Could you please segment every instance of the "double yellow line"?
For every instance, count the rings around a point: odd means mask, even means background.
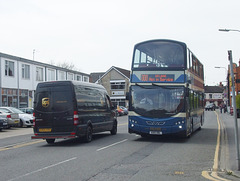
[[[211,171],[202,171],[202,176],[209,180],[216,181],[230,181],[230,180],[222,178],[218,176],[219,159],[220,142],[221,134],[221,128],[220,124],[219,115],[215,112],[217,111],[214,111],[217,117],[218,127],[217,142],[215,151],[214,162],[213,167]]]

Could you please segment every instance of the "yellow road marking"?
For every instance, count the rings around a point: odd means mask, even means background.
[[[220,128],[220,123],[218,115],[215,110],[215,114],[217,115],[218,126],[218,130],[217,143],[215,153],[214,160],[213,171],[217,171],[218,167],[218,161],[219,155],[220,141],[220,137],[221,133]]]
[[[202,171],[202,176],[209,180],[217,181],[221,180],[222,181],[230,181],[227,179],[221,178],[217,175],[218,165],[219,164],[218,160],[219,156],[220,140],[221,135],[220,124],[219,117],[215,110],[214,113],[215,113],[217,117],[218,129],[217,142],[215,152],[214,158],[213,171]]]
[[[175,174],[178,175],[183,175],[185,173],[182,171],[175,171]]]
[[[18,144],[11,146],[0,147],[0,151],[4,151],[12,149],[21,148],[22,147],[31,145],[43,142],[46,140],[38,140],[36,141],[28,142],[26,143]],[[121,124],[118,124],[118,126],[123,126],[128,124],[129,123],[125,123]]]
[[[128,125],[127,124],[129,123],[124,123],[122,124],[118,124],[118,126]]]
[[[9,149],[14,149],[26,146],[31,145],[42,142],[46,141],[44,140],[36,140],[38,141],[34,141],[20,144],[14,145],[14,146],[0,147],[0,151],[11,150]]]

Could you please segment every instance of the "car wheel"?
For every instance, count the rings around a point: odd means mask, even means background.
[[[112,130],[110,131],[111,133],[111,135],[116,135],[117,133],[117,122],[115,120]]]
[[[24,121],[20,120],[19,127],[23,127],[23,122]]]
[[[53,144],[55,141],[55,139],[46,139],[46,142],[49,144]]]
[[[88,143],[92,141],[92,128],[89,124],[86,131],[86,134],[84,138],[84,140],[87,144]]]

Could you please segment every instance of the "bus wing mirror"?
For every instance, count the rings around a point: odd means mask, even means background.
[[[126,92],[126,100],[129,100],[129,92]]]
[[[189,97],[189,88],[186,88],[186,95],[185,93],[186,97]]]

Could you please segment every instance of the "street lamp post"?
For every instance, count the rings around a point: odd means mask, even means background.
[[[220,68],[218,69],[222,68],[225,69],[226,79],[226,81],[228,76],[227,73],[227,68],[225,67],[215,66],[215,68]]]
[[[237,161],[237,167],[239,171],[240,169],[240,158],[239,149],[238,132],[238,125],[237,118],[236,105],[235,88],[234,76],[233,69],[232,56],[232,52],[230,49],[228,52],[228,59],[230,62],[230,71],[232,83],[232,96],[233,108],[234,114],[235,130],[235,140],[237,159],[236,157]],[[219,31],[230,32],[228,31],[233,31],[240,32],[240,30],[226,29],[219,29]]]
[[[236,105],[235,88],[234,76],[233,69],[232,56],[232,52],[230,49],[228,52],[230,64],[230,70],[232,82],[232,97],[233,109],[234,113],[235,127],[235,140],[236,148],[237,156],[238,170],[240,170],[240,161],[239,150],[238,133],[238,125],[237,118]]]

